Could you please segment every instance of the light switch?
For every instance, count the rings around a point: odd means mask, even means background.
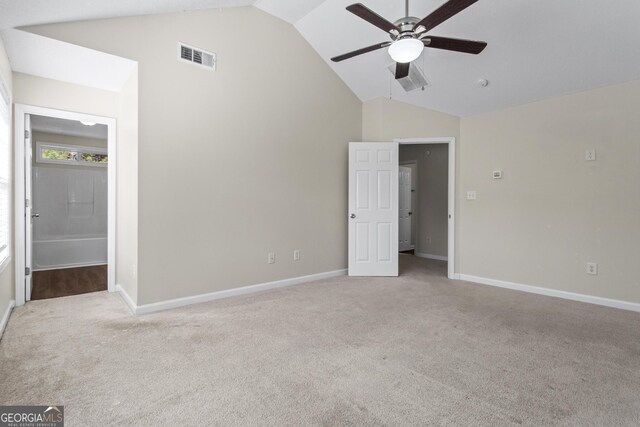
[[[476,191],[474,190],[469,190],[471,191],[467,191],[467,197],[466,195],[467,200],[476,200],[477,196]]]

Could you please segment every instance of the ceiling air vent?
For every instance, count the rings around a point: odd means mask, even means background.
[[[216,70],[216,54],[182,43],[178,43],[178,59],[182,61],[191,63],[205,68],[211,70]]]
[[[407,77],[401,78],[396,80],[404,89],[407,92],[427,87],[430,85],[419,66],[415,64],[415,61],[410,63],[409,73]],[[395,76],[396,63],[392,63],[388,68],[391,73]]]

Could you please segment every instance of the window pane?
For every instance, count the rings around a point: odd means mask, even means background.
[[[106,154],[86,153],[80,153],[80,157],[81,161],[95,163],[108,163],[108,157]]]
[[[66,160],[77,161],[78,157],[78,153],[74,151],[57,149],[47,148],[42,148],[42,159],[62,160]]]

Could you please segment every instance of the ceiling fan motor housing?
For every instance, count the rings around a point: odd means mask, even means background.
[[[421,20],[415,17],[404,17],[394,22],[394,24],[398,29],[398,34],[394,34],[390,32],[390,36],[392,40],[402,39],[410,37],[415,37],[414,30],[415,25]]]

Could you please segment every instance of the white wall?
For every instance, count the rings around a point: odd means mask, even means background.
[[[362,104],[291,25],[252,7],[247,7],[52,25],[29,29],[40,34],[136,60],[139,64],[138,305],[298,276],[346,268],[347,142],[362,139]],[[218,53],[218,71],[212,72],[176,60],[178,40]],[[267,252],[276,252],[276,264],[267,265]],[[293,249],[301,249],[301,261],[293,262]],[[252,31],[238,31],[239,22]]]
[[[428,145],[400,145],[400,161],[408,161],[413,160],[417,161],[417,177],[414,195],[416,200],[416,205],[412,207],[415,219],[416,253],[447,257],[448,253],[448,144],[430,144]]]
[[[10,301],[14,299],[14,281],[13,276],[14,270],[12,261],[0,272],[0,320],[9,306]],[[12,90],[12,73],[2,40],[0,37],[0,75],[11,92]],[[9,223],[12,230],[13,228],[13,220]],[[11,160],[13,157],[13,150],[11,150]],[[13,194],[12,192],[10,200],[13,200]],[[11,204],[11,212],[13,209],[13,204]],[[13,246],[11,252],[13,255]]]
[[[459,176],[463,190],[477,190],[477,201],[462,201],[460,222],[463,239],[460,249],[462,273],[566,291],[640,303],[640,276],[635,268],[640,260],[640,87],[640,80],[626,83],[462,119]],[[585,273],[587,261],[599,264],[598,276],[590,276]],[[596,162],[585,162],[585,151],[591,148],[598,150]],[[504,170],[504,179],[493,181],[491,172],[496,169]]]

